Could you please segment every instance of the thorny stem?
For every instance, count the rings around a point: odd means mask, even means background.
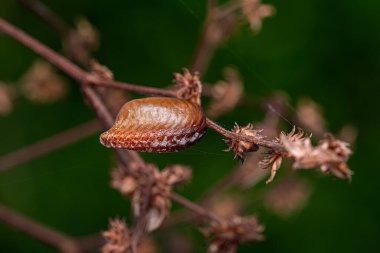
[[[73,238],[67,235],[61,233],[51,228],[47,227],[16,212],[0,204],[0,220],[5,223],[19,230],[24,233],[29,235],[49,245],[57,248],[66,253],[76,253],[83,252],[78,242]]]
[[[48,153],[72,143],[88,136],[96,133],[101,129],[98,120],[92,120],[88,122],[62,132],[46,139],[38,142],[29,146],[23,148],[12,153],[0,157],[0,171],[4,171],[10,168],[27,162]]]
[[[227,130],[211,120],[207,118],[206,121],[207,125],[214,130],[227,138],[239,140],[253,143],[257,144],[257,145],[271,149],[278,153],[282,153],[286,152],[286,149],[281,144],[277,143],[275,143],[272,141],[265,140],[251,136],[244,135],[235,133]]]

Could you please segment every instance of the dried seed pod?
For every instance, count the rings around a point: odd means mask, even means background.
[[[155,97],[136,99],[126,103],[121,109],[114,125],[111,129],[101,135],[100,140],[103,145],[108,147],[149,152],[156,152],[161,153],[178,151],[186,148],[198,142],[205,133],[206,129],[206,119],[201,107],[195,104],[185,100],[173,98]]]

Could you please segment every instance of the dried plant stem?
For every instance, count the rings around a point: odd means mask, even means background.
[[[70,31],[70,29],[63,20],[58,17],[48,8],[42,3],[38,1],[32,0],[18,0],[19,3],[28,9],[35,13],[45,22],[61,35],[63,37],[67,35]]]
[[[55,52],[27,34],[9,23],[3,19],[0,18],[0,31],[10,36],[29,48],[47,60],[73,78],[77,81],[81,83],[94,85],[103,86],[110,88],[116,88],[125,90],[137,93],[146,95],[167,96],[175,96],[175,90],[167,90],[158,88],[148,87],[119,82],[104,80],[100,79],[96,76],[92,74],[87,73],[71,62],[66,58],[59,54]]]
[[[58,149],[68,145],[74,142],[87,137],[97,132],[101,129],[98,120],[92,120],[88,122],[80,125],[68,130],[62,132],[46,139],[6,155],[0,158],[0,171],[4,171],[10,168],[27,162]]]
[[[67,235],[61,233],[51,228],[47,227],[16,212],[0,204],[0,220],[5,223],[15,228],[20,231],[33,237],[49,245],[57,248],[66,253],[76,253],[83,252],[78,242],[73,238]]]
[[[175,193],[172,193],[171,195],[171,199],[182,205],[188,209],[189,210],[202,217],[204,217],[216,222],[219,222],[219,219],[211,212],[205,208],[198,204],[196,204],[190,201]]]
[[[215,6],[213,4],[209,9],[199,41],[191,65],[191,70],[201,72],[199,73],[204,73],[211,60],[214,53],[217,48],[218,43],[212,40],[211,38],[214,27],[213,27],[217,15]]]
[[[206,122],[209,127],[213,129],[217,132],[226,137],[226,138],[239,140],[253,143],[257,144],[257,145],[271,149],[279,153],[283,153],[287,151],[285,149],[282,144],[276,143],[272,141],[265,140],[251,136],[243,135],[232,132],[225,129],[216,123],[211,120],[207,118]]]
[[[0,30],[20,42],[27,47],[31,49],[41,56],[45,58],[79,82],[82,83],[83,90],[90,103],[105,126],[110,127],[113,122],[113,118],[98,96],[87,84],[102,83],[102,84],[113,83],[101,80],[95,76],[87,73],[65,58],[44,45],[17,28],[0,18]],[[182,197],[173,193],[171,197],[174,200],[200,215],[210,218],[215,219],[212,215],[200,206]],[[147,92],[151,95],[168,95],[167,91],[160,89],[142,87],[143,89],[138,88],[141,86],[133,86],[134,88],[129,90],[141,93]],[[130,157],[139,158],[138,154],[132,154],[136,152],[125,152],[122,150],[117,150],[118,156],[122,158],[124,165],[128,166],[128,160],[125,156],[127,153]]]

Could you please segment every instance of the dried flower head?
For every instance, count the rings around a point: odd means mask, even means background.
[[[76,22],[76,30],[78,35],[81,39],[86,48],[91,52],[97,50],[99,47],[100,42],[99,39],[99,34],[96,28],[84,17],[79,17]]]
[[[280,217],[287,218],[296,212],[302,209],[306,204],[310,196],[312,191],[311,187],[309,183],[303,180],[296,178],[288,178],[282,181],[277,185],[266,193],[264,199],[264,206],[269,210]]]
[[[318,156],[321,161],[321,171],[332,174],[337,177],[342,179],[346,179],[350,181],[353,173],[348,167],[346,163],[349,157],[352,153],[351,149],[349,148],[349,144],[340,140],[335,139],[332,135],[328,134],[325,139],[321,140],[319,144],[316,148],[315,155]]]
[[[102,235],[105,240],[106,240],[106,244],[102,247],[101,252],[104,253],[126,253],[128,252],[131,245],[130,237],[130,233],[126,224],[125,221],[119,219],[115,219],[110,221],[108,230],[103,232]]]
[[[251,152],[256,151],[260,148],[259,147],[258,145],[254,143],[242,141],[234,139],[226,139],[225,141],[228,146],[229,146],[227,150],[225,151],[230,151],[232,150],[235,154],[235,158],[238,157],[242,163],[243,162],[244,162],[247,152]],[[249,136],[253,136],[260,139],[265,137],[260,134],[263,130],[254,130],[252,124],[248,124],[247,126],[243,127],[241,127],[235,123],[235,127],[231,130],[235,133]]]
[[[272,5],[264,4],[261,3],[261,0],[242,0],[241,4],[242,4],[241,8],[253,31],[258,32],[261,30],[263,19],[274,15],[275,13],[275,9]]]
[[[0,83],[0,115],[3,116],[7,115],[11,113],[13,109],[13,93],[11,88],[7,85],[1,82]]]
[[[243,208],[243,204],[241,199],[235,196],[234,197],[230,196],[222,196],[224,197],[217,198],[212,200],[210,207],[211,211],[218,217],[222,219],[228,219],[237,215],[241,212]]]
[[[158,252],[157,248],[154,241],[150,238],[146,236],[144,236],[140,241],[137,248],[137,253],[154,253]]]
[[[208,115],[213,118],[216,118],[222,115],[231,111],[236,107],[240,100],[242,96],[243,92],[243,85],[241,80],[237,71],[232,68],[225,68],[224,73],[226,81],[220,81],[212,87],[212,100],[208,109]]]
[[[175,78],[174,82],[175,82],[177,89],[177,97],[180,98],[184,99],[199,105],[201,104],[201,99],[202,85],[200,80],[200,76],[198,72],[191,74],[189,70],[185,68],[183,69],[184,73],[185,74],[176,73],[174,74]]]
[[[268,167],[271,166],[271,173],[270,177],[266,182],[267,184],[273,181],[274,178],[282,163],[283,157],[288,157],[289,155],[285,153],[277,152],[273,150],[269,150],[266,156],[263,160],[259,162],[259,167],[263,169]],[[281,132],[281,136],[283,136],[287,138],[290,142],[302,142],[307,139],[311,140],[308,136],[308,138],[304,137],[304,133],[302,129],[298,128],[298,132],[297,132],[295,127],[294,126],[291,132],[287,134]],[[277,143],[284,144],[282,138],[276,138],[273,143]]]
[[[208,253],[234,253],[239,245],[240,244],[249,242],[254,241],[259,241],[264,239],[264,236],[262,235],[264,228],[259,222],[255,216],[245,217],[244,218],[236,216],[230,219],[226,220],[219,223],[214,223],[208,228],[203,230],[205,236],[211,238],[211,242],[208,249]]]
[[[32,66],[22,78],[22,91],[26,98],[34,102],[41,103],[52,103],[57,101],[63,98],[67,93],[68,87],[65,80],[55,72],[52,66],[46,62],[38,60]]]
[[[297,115],[298,119],[303,126],[318,136],[321,136],[325,131],[326,133],[326,124],[322,114],[322,110],[321,110],[320,106],[310,99],[308,99],[304,98],[299,101],[297,107]]]
[[[96,51],[99,47],[100,42],[99,38],[99,34],[95,27],[86,19],[86,18],[82,17],[77,19],[76,25],[76,29],[71,30],[67,35],[63,43],[63,48],[67,55],[84,65],[87,65],[89,60],[91,57],[92,52]]]
[[[180,165],[175,165],[169,166],[160,172],[157,167],[151,164],[146,164],[144,169],[140,170],[148,172],[137,177],[128,174],[125,169],[119,168],[112,173],[112,186],[120,191],[125,196],[132,198],[132,203],[134,215],[137,217],[145,213],[147,231],[153,231],[159,227],[168,215],[171,205],[170,196],[173,186],[185,183],[191,179],[191,171],[188,167]]]
[[[339,178],[351,180],[352,172],[348,167],[346,163],[349,157],[353,153],[349,147],[349,144],[336,139],[331,135],[327,135],[325,139],[321,140],[317,146],[312,146],[311,141],[311,136],[305,136],[301,128],[296,133],[295,126],[289,134],[281,133],[280,138],[275,140],[275,142],[282,144],[287,152],[274,152],[273,150],[269,151],[268,155],[264,160],[260,162],[260,167],[265,168],[272,165],[271,176],[267,183],[271,182],[280,166],[283,157],[294,159],[293,168],[298,169],[309,169],[319,167],[322,172],[329,173]]]
[[[97,61],[93,59],[90,62],[91,73],[95,75],[99,78],[105,80],[113,80],[114,78],[113,72],[106,66],[104,65],[102,65]]]

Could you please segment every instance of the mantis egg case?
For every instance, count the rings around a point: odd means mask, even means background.
[[[157,97],[151,97],[147,98],[137,99],[128,102],[122,107],[112,128],[100,135],[100,142],[107,147],[141,151],[162,153],[167,152],[175,152],[186,148],[196,143],[202,138],[206,131],[206,119],[202,109],[200,106],[185,100],[175,98]]]

